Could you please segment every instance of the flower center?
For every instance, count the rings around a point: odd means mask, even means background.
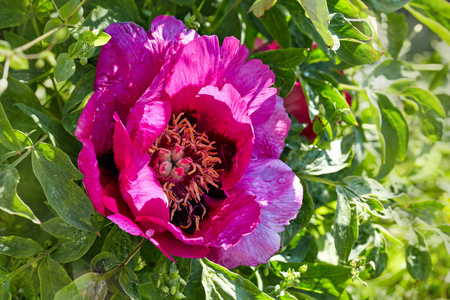
[[[218,184],[219,174],[223,170],[218,168],[222,161],[217,156],[214,145],[215,141],[210,141],[206,134],[196,131],[196,124],[191,125],[187,117],[184,117],[184,113],[181,113],[177,116],[173,116],[171,121],[163,132],[157,139],[149,151],[152,157],[151,165],[154,170],[169,201],[171,216],[171,222],[183,229],[190,231],[199,230],[199,221],[205,217],[206,209],[202,202],[203,202],[202,196],[209,191],[211,187],[219,188]]]

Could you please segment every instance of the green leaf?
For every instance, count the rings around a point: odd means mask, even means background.
[[[108,34],[102,31],[100,31],[95,37],[93,41],[93,46],[96,47],[105,45],[111,38],[112,37]]]
[[[138,288],[139,284],[138,279],[136,275],[129,265],[125,265],[122,269],[119,275],[119,283],[122,288],[124,291],[129,297],[129,298],[133,300],[140,299]]]
[[[337,252],[342,261],[347,261],[353,246],[358,237],[358,219],[356,207],[352,200],[350,195],[339,185],[336,187],[337,197],[337,204],[334,221],[334,239]]]
[[[79,5],[80,4],[80,0],[70,0],[61,7],[59,11],[61,16],[63,20],[67,20],[69,17],[75,10]],[[71,18],[69,22],[68,20],[68,24],[73,25],[77,24],[81,19],[83,15],[83,9],[81,6]]]
[[[57,300],[65,300],[69,299],[74,300],[82,300],[86,299],[95,300],[103,300],[106,296],[108,290],[107,283],[105,279],[101,279],[101,275],[97,273],[87,273],[82,276],[78,278],[74,281],[57,292],[54,299]]]
[[[416,10],[409,5],[405,5],[405,9],[412,15],[425,25],[435,33],[444,41],[449,45],[450,45],[450,32],[448,28],[447,28],[438,21],[426,16],[417,10]]]
[[[408,273],[409,272],[413,278],[421,281],[425,281],[429,275],[431,271],[432,266],[431,259],[424,237],[420,233],[416,232],[412,229],[410,229],[410,239],[408,247],[406,249],[405,255]]]
[[[58,57],[56,61],[56,66],[54,71],[55,79],[57,83],[64,81],[68,79],[74,74],[76,70],[76,66],[74,60],[69,58],[67,53],[61,53]]]
[[[396,196],[389,192],[377,181],[371,178],[362,177],[354,176],[348,176],[341,181],[340,184],[351,190],[353,192],[360,197],[368,197],[372,196],[379,197],[385,199],[389,199]]]
[[[269,65],[270,67],[284,69],[292,69],[296,67],[302,63],[306,59],[307,53],[307,49],[299,48],[288,48],[284,49],[271,50],[257,53],[256,53],[251,56],[251,58],[260,59],[264,62],[262,63]]]
[[[21,149],[21,145],[18,139],[17,138],[4,110],[3,106],[0,102],[0,126],[2,129],[0,132],[0,143],[7,148],[11,150],[16,150],[14,151],[19,152]]]
[[[368,271],[373,279],[380,276],[386,268],[388,260],[386,245],[386,241],[382,235],[375,231],[374,234],[374,245],[367,251],[366,256],[366,262],[373,261],[375,268]]]
[[[78,154],[81,147],[79,142],[65,130],[60,121],[36,109],[27,106],[21,103],[18,103],[17,106],[26,114],[31,117],[34,121],[42,130],[48,134],[53,144],[62,150],[70,156],[74,161],[78,156]]]
[[[102,252],[111,252],[115,254],[120,260],[125,260],[128,256],[136,247],[138,245],[137,238],[127,233],[121,229],[116,225],[114,225],[106,238],[105,242],[103,243]]]
[[[285,246],[296,236],[299,231],[307,226],[314,212],[314,203],[312,198],[308,191],[308,187],[305,181],[301,178],[301,182],[303,189],[303,196],[302,205],[300,210],[296,218],[290,221],[289,225],[285,226],[285,231],[280,233],[281,237],[281,245]]]
[[[118,0],[114,1],[106,0],[94,0],[89,3],[94,6],[96,5],[106,10],[106,15],[100,16],[110,20],[110,22],[125,21],[130,21],[139,22],[139,11],[136,5],[134,0]],[[87,24],[83,23],[83,25],[91,25]],[[103,28],[95,28],[98,29],[105,29]],[[96,21],[101,21],[100,19]]]
[[[117,258],[113,253],[109,252],[102,252],[98,254],[91,260],[90,265],[90,269],[98,273],[103,273],[111,270],[116,267],[123,262]]]
[[[428,139],[434,142],[440,140],[442,136],[444,129],[444,119],[446,115],[443,107],[438,98],[434,94],[427,90],[415,87],[408,87],[401,92],[401,95],[408,98],[413,100],[420,105],[420,111],[419,109],[420,118],[422,125],[421,129]]]
[[[385,177],[394,168],[397,158],[402,161],[406,156],[408,147],[409,135],[408,126],[403,116],[398,108],[392,104],[390,100],[385,95],[377,94],[378,101],[375,100],[373,95],[369,94],[369,98],[372,104],[373,115],[379,134],[380,139],[382,146],[382,163],[377,178],[378,180]]]
[[[169,0],[172,2],[179,5],[188,5],[193,3],[194,2],[196,1],[194,0]]]
[[[389,43],[388,48],[389,53],[391,54],[394,59],[398,58],[400,52],[404,41],[406,39],[408,32],[408,23],[404,20],[406,20],[405,14],[393,12],[387,15],[388,33],[388,39]]]
[[[10,214],[14,215],[18,215],[22,217],[26,218],[37,224],[40,224],[40,222],[29,207],[23,202],[17,194],[17,186],[19,182],[20,177],[18,172],[15,167],[11,165],[4,165],[0,165],[0,209]]]
[[[65,263],[76,260],[85,254],[89,250],[96,238],[96,234],[77,229],[62,220],[61,218],[57,217],[44,222],[41,226],[42,229],[54,236],[60,238],[59,243],[61,245],[56,252],[52,253],[52,258],[61,263]]]
[[[202,283],[204,287],[207,300],[210,299],[273,299],[256,287],[253,283],[237,274],[229,271],[225,268],[206,259],[200,259],[199,261],[203,269],[202,274]]]
[[[320,175],[334,173],[347,167],[352,157],[352,151],[345,146],[341,139],[330,142],[330,149],[324,149],[313,146],[308,151],[304,151],[297,148],[292,150],[288,155],[287,161],[294,171],[311,175]]]
[[[364,2],[374,10],[378,12],[386,13],[390,13],[395,11],[399,9],[412,0],[363,0],[363,2]]]
[[[0,236],[0,254],[3,254],[19,258],[23,258],[35,255],[43,251],[42,247],[38,243],[33,240],[29,238],[25,238],[16,236]]]
[[[11,57],[10,63],[10,67],[14,70],[28,70],[29,68],[29,60],[20,56],[24,54],[20,52],[15,54],[18,54]]]
[[[249,10],[248,13],[253,12],[256,17],[261,18],[264,14],[264,12],[268,10],[275,5],[275,4],[277,0],[256,0],[252,5]]]
[[[330,20],[327,4],[326,0],[297,0],[302,6],[306,13],[306,15],[312,22],[317,31],[328,46],[329,48],[333,47],[334,43],[332,35],[328,29],[328,25]]]
[[[295,75],[294,71],[290,70],[280,69],[276,68],[272,70],[274,72],[275,76],[275,80],[274,87],[276,87],[279,91],[279,96],[282,97],[286,97],[290,92],[294,86],[297,80],[297,76]]]
[[[33,170],[43,189],[49,203],[64,221],[77,228],[94,232],[97,230],[90,224],[90,216],[94,212],[92,203],[80,187],[73,182],[73,180],[81,180],[83,176],[72,164],[68,156],[63,152],[54,146],[44,143],[39,143],[33,152],[32,159],[32,164]]]
[[[59,290],[72,282],[65,269],[57,262],[47,255],[43,260],[39,266],[38,271],[39,278],[40,284],[40,295],[42,300],[50,300],[54,299],[55,295]]]
[[[186,297],[188,299],[193,299],[195,298],[200,299],[204,299],[206,298],[205,293],[205,291],[202,284],[202,272],[203,268],[198,259],[192,259],[190,274],[189,273],[187,284],[183,293]]]
[[[372,32],[363,32],[343,16],[345,15],[337,13],[332,16],[329,27],[330,32],[337,34],[339,38],[343,38],[354,39],[365,42],[368,42],[372,40]],[[361,21],[364,22],[366,21]]]
[[[10,27],[17,26],[28,21],[31,17],[31,15],[27,9],[29,2],[28,0],[19,0],[15,1],[5,0],[0,0],[0,8],[1,6],[0,15],[0,29]]]
[[[350,65],[359,65],[370,64],[380,59],[384,52],[380,52],[374,48],[372,42],[363,42],[358,40],[352,39],[340,39],[340,48],[336,52],[337,54],[342,60]]]
[[[9,289],[11,278],[7,279],[0,285],[0,299],[3,300],[11,300],[12,298],[12,296],[9,290]],[[7,270],[2,267],[0,267],[0,281],[2,281],[6,278],[7,278],[9,274]]]
[[[64,42],[70,37],[70,33],[68,28],[67,27],[63,27],[59,29],[53,34],[44,40],[50,43],[54,43],[59,44]],[[58,18],[53,18],[55,19],[50,19],[46,24],[44,28],[44,33],[46,33],[62,25],[64,23]]]
[[[323,96],[320,99],[325,106],[327,110],[327,117],[333,116],[336,111],[341,115],[343,121],[349,125],[357,126],[358,124],[355,117],[351,111],[350,107],[345,98],[330,82],[313,78],[311,78],[308,83],[317,95]]]
[[[277,41],[278,45],[282,48],[289,48],[291,45],[291,37],[288,25],[286,21],[286,17],[280,9],[276,6],[275,6],[265,12],[264,16],[260,19],[266,29],[271,36]]]
[[[329,9],[330,13],[335,12],[341,13],[345,15],[347,17],[354,19],[364,19],[368,16],[367,15],[366,11],[368,10],[367,6],[359,0],[355,1],[345,0],[327,0],[327,2]],[[356,2],[356,4],[355,4],[351,2]]]

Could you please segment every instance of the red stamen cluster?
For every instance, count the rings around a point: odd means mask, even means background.
[[[214,141],[211,142],[206,134],[196,131],[196,124],[192,125],[186,117],[183,118],[184,113],[181,113],[177,116],[173,115],[171,123],[157,139],[149,151],[152,157],[151,165],[156,173],[163,189],[168,199],[171,211],[171,221],[178,224],[182,229],[189,229],[195,222],[195,230],[199,230],[199,221],[206,215],[206,210],[202,203],[202,195],[210,191],[210,186],[218,188],[218,180],[221,169],[215,169],[221,162],[215,151]]]

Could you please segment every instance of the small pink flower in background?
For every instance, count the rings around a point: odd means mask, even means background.
[[[226,38],[221,47],[216,36],[200,36],[194,31],[187,31],[183,23],[172,17],[160,16],[153,21],[149,33],[133,23],[111,24],[106,30],[112,39],[103,47],[98,61],[95,91],[81,115],[76,133],[83,145],[79,158],[79,169],[85,176],[83,182],[96,210],[107,217],[128,233],[148,238],[166,255],[196,258],[206,257],[229,268],[241,265],[253,266],[265,262],[280,249],[280,238],[278,234],[297,214],[302,202],[302,188],[299,180],[287,165],[279,160],[290,125],[290,121],[283,106],[283,101],[270,86],[274,83],[274,74],[259,60],[248,60],[248,50],[232,37]]]

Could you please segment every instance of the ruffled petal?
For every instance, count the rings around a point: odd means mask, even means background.
[[[300,181],[286,164],[276,159],[259,159],[257,160],[252,160],[243,178],[235,187],[235,189],[243,189],[250,195],[256,196],[256,200],[261,207],[261,221],[258,225],[255,231],[248,235],[243,237],[236,245],[226,250],[220,247],[212,249],[207,258],[228,268],[233,268],[240,265],[256,266],[261,263],[266,263],[268,259],[278,251],[280,246],[280,239],[278,233],[284,231],[284,225],[288,225],[290,220],[295,218],[301,206],[303,191]]]
[[[111,215],[107,218],[116,224],[123,230],[128,233],[135,236],[144,236],[144,233],[141,228],[131,220],[128,218],[122,215],[118,214],[113,214],[115,215]]]
[[[135,104],[127,118],[127,129],[132,139],[137,141],[141,144],[143,149],[148,150],[154,143],[156,139],[165,129],[170,119],[171,113],[171,109],[170,102],[162,99],[162,93],[166,80],[164,71],[161,71],[150,86]]]
[[[242,100],[238,92],[231,85],[227,84],[219,91],[218,87],[210,86],[201,89],[195,101],[195,108],[197,112],[197,122],[198,130],[202,132],[206,132],[210,138],[216,142],[214,145],[222,160],[222,166],[226,171],[221,178],[222,182],[222,189],[227,190],[236,184],[242,177],[250,161],[254,140],[253,128],[248,114],[246,102]],[[230,145],[234,146],[230,150]]]
[[[172,16],[162,15],[157,17],[152,21],[151,28],[151,34],[154,39],[158,40],[162,40],[169,41],[177,46],[179,43],[183,44],[187,43],[200,36],[194,30],[186,31],[186,27],[182,21],[178,20]]]
[[[255,158],[279,158],[285,146],[285,139],[287,136],[290,128],[291,122],[290,118],[289,118],[283,105],[283,99],[277,96],[277,103],[270,118],[263,123],[255,127],[255,142],[252,155]]]
[[[151,83],[160,71],[164,62],[156,46],[157,42],[150,41],[149,37],[144,29],[133,23],[113,23],[104,30],[112,37],[102,48],[98,59],[95,89],[111,89],[117,102],[117,109],[120,117],[125,120],[129,110]]]
[[[194,233],[193,237],[203,237],[205,245],[212,247],[220,247],[227,249],[231,246],[236,244],[242,237],[251,233],[260,221],[261,208],[255,200],[255,196],[249,195],[241,191],[234,191],[231,195],[225,199],[221,200],[216,200],[208,197],[207,204],[208,213],[205,218],[200,223],[200,230]]]
[[[116,114],[116,120],[114,136],[114,152],[116,164],[120,171],[119,180],[120,191],[125,201],[130,208],[134,216],[143,215],[151,216],[159,218],[165,222],[169,222],[169,211],[167,199],[153,170],[149,165],[150,161],[150,156],[147,151],[143,151],[137,142],[132,143],[128,133]]]
[[[172,109],[175,114],[193,110],[192,104],[195,97],[201,88],[208,85],[214,85],[218,77],[217,72],[219,64],[220,49],[217,36],[202,36],[189,43],[180,49],[172,71],[169,76],[165,90],[170,99],[172,105]]]

